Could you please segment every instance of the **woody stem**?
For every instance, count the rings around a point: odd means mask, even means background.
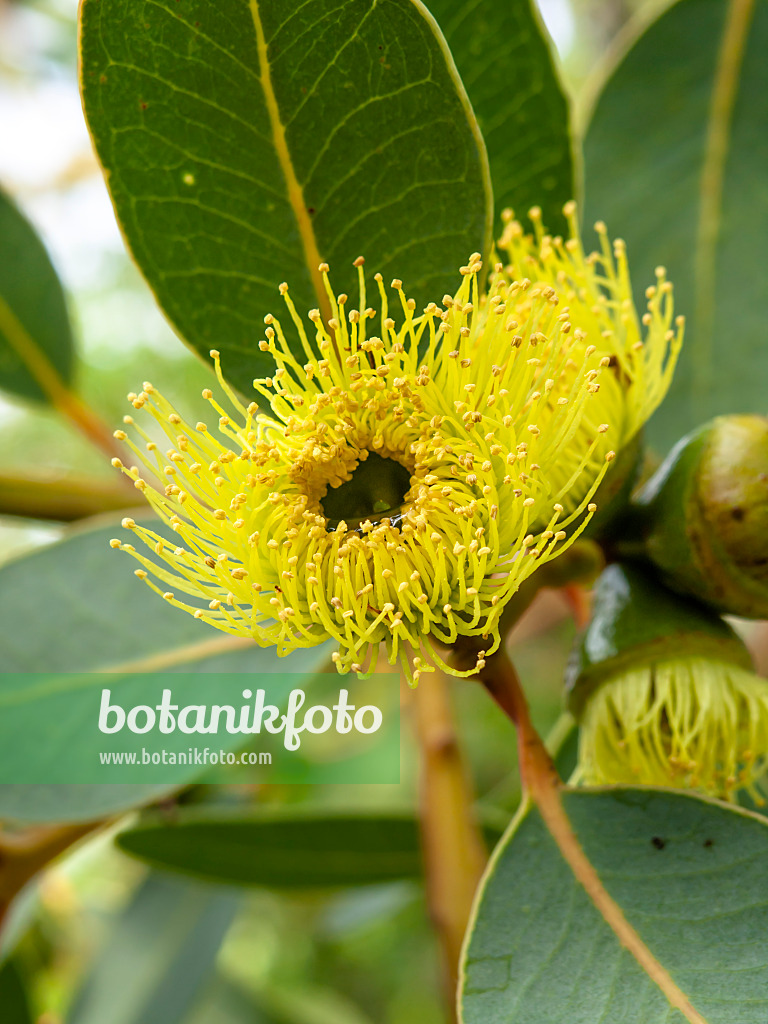
[[[440,673],[424,674],[414,692],[414,716],[421,756],[420,817],[428,902],[432,920],[442,947],[446,993],[449,1005],[454,1013],[461,950],[475,893],[487,859],[487,855],[474,813],[474,794],[457,738],[447,678]]]
[[[515,725],[518,741],[518,753],[521,781],[524,788],[534,799],[541,789],[559,789],[562,783],[541,737],[532,724],[527,701],[516,670],[503,646],[493,655],[487,658],[483,669],[478,674],[479,679],[493,699]]]

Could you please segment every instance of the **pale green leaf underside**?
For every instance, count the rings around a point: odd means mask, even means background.
[[[0,644],[0,662],[5,673],[110,671],[119,666],[129,668],[138,674],[121,676],[119,686],[127,707],[142,703],[142,672],[158,669],[202,674],[199,685],[201,701],[205,699],[209,672],[311,672],[323,657],[323,649],[301,650],[288,659],[278,659],[273,649],[262,649],[253,643],[237,641],[163,602],[133,575],[133,561],[109,547],[108,540],[124,531],[116,524],[73,530],[60,542],[0,567],[0,615],[4,624]],[[0,688],[0,760],[15,766],[21,778],[27,773],[28,763],[55,764],[58,750],[63,758],[75,746],[78,758],[97,757],[101,748],[97,729],[92,688],[77,688],[69,692],[54,688],[12,694],[5,685]],[[4,786],[0,786],[0,817],[16,817],[28,820],[85,820],[147,801],[162,791],[163,787],[119,785],[87,786]]]
[[[459,270],[471,252],[485,249],[489,240],[491,201],[485,153],[465,95],[433,22],[414,0],[196,0],[151,0],[128,4],[120,0],[85,0],[82,11],[82,82],[87,119],[128,245],[162,306],[182,336],[199,352],[220,349],[225,374],[243,389],[271,369],[271,360],[258,350],[264,314],[283,312],[276,286],[285,279],[301,313],[324,304],[317,272],[319,258],[331,263],[334,289],[355,296],[353,259],[364,254],[369,272],[400,278],[420,306],[456,290]]]
[[[723,805],[684,794],[653,790],[566,791],[563,802],[576,834],[610,896],[619,904],[628,922],[708,1024],[766,1024],[768,1010],[768,822]],[[532,811],[510,830],[494,856],[493,869],[486,880],[467,954],[463,998],[463,1024],[683,1024],[684,1016],[670,1007],[663,993],[621,945],[573,875],[536,811]]]
[[[626,238],[638,303],[644,302],[641,287],[659,263],[665,265],[674,284],[676,309],[689,320],[686,340],[670,394],[652,422],[650,436],[659,447],[670,447],[679,436],[712,415],[735,412],[764,412],[768,363],[765,323],[768,312],[768,231],[768,190],[764,173],[768,162],[768,4],[760,0],[727,4],[724,0],[681,0],[649,27],[614,70],[598,100],[585,140],[586,223],[603,218],[612,234]],[[727,57],[719,59],[729,24]]]

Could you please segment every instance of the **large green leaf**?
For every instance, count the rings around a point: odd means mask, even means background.
[[[716,413],[765,411],[768,347],[765,343],[768,292],[765,265],[768,260],[768,191],[765,186],[765,168],[768,163],[768,4],[749,0],[681,0],[651,25],[629,49],[607,79],[594,111],[585,142],[586,220],[605,219],[612,234],[626,238],[634,282],[643,289],[658,264],[666,265],[675,287],[676,309],[688,317],[686,342],[671,393],[652,423],[651,439],[667,448],[683,433]]]
[[[73,339],[62,286],[43,244],[33,227],[7,195],[0,189],[0,387],[12,394],[28,399],[59,404],[66,384],[70,381],[74,363]]]
[[[565,791],[564,805],[576,838],[624,918],[623,937],[633,930],[650,952],[647,971],[623,945],[566,863],[536,810],[519,815],[495,853],[480,898],[466,955],[462,1000],[464,1024],[667,1024],[686,1021],[705,1024],[763,1024],[768,1018],[768,821],[734,808],[688,794],[660,790],[620,789]],[[673,986],[686,996],[694,1008],[689,1013],[673,1009],[667,996]]]
[[[212,976],[216,954],[237,910],[238,900],[234,893],[197,886],[172,878],[151,875],[116,924],[114,931],[103,948],[67,1021],[71,1024],[178,1024],[195,1005],[199,991]]]
[[[287,280],[299,311],[328,306],[317,269],[320,259],[332,264],[334,288],[356,294],[352,262],[362,253],[370,270],[401,279],[420,306],[456,289],[459,269],[472,251],[486,249],[489,239],[491,200],[485,152],[473,115],[439,30],[419,0],[187,0],[133,4],[118,0],[85,0],[82,9],[82,83],[86,115],[127,242],[163,309],[186,340],[201,353],[213,346],[222,352],[224,372],[244,390],[272,364],[258,349],[262,316],[281,307],[276,285]]]
[[[211,819],[209,810],[197,821],[194,814],[176,824],[161,821],[143,825],[120,834],[117,841],[122,849],[154,864],[215,880],[244,885],[305,888],[367,884],[420,876],[421,870],[417,823],[411,815],[366,815],[338,812],[288,809],[285,813],[263,813],[249,818]]]
[[[507,0],[501,4],[483,0],[426,0],[445,35],[478,120],[487,148],[494,194],[495,229],[499,230],[501,210],[511,206],[520,216],[536,205],[544,210],[544,222],[552,232],[563,232],[566,226],[561,207],[575,196],[574,173],[569,106],[556,70],[547,32],[533,0]]]
[[[0,1008],[2,1008],[2,1018],[3,1024],[33,1024],[33,1020],[26,988],[17,964],[14,959],[9,959],[0,966]]]
[[[323,649],[308,649],[279,661],[273,649],[262,649],[249,642],[238,642],[164,603],[135,578],[130,561],[109,547],[109,539],[121,530],[114,524],[72,530],[62,541],[0,567],[0,617],[4,623],[0,641],[0,663],[6,673],[111,671],[120,666],[137,672],[136,682],[123,681],[125,706],[129,706],[131,687],[141,688],[141,673],[153,668],[196,673],[241,672],[311,672],[324,655]],[[51,743],[99,743],[93,720],[93,699],[87,688],[75,689],[64,702],[56,688],[40,689],[39,694],[4,694],[3,699],[13,702],[18,741],[13,747],[21,769],[23,758],[51,759]],[[0,816],[36,820],[87,820],[144,802],[163,792],[166,787],[118,785],[0,786]],[[43,735],[51,739],[43,745],[34,739]]]
[[[264,810],[248,813],[219,812],[215,817],[210,810],[185,810],[176,822],[159,819],[148,821],[121,833],[116,840],[122,849],[154,865],[189,873],[214,881],[256,886],[298,888],[363,885],[421,876],[422,870],[418,822],[410,814],[386,812],[366,814],[310,808],[288,808],[281,810]],[[491,845],[498,839],[500,830],[490,827],[485,830]]]

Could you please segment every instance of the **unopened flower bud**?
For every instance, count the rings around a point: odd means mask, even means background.
[[[694,596],[722,612],[753,618],[768,618],[768,418],[755,415],[721,416],[681,440],[637,497],[635,504],[647,554],[671,588]]]

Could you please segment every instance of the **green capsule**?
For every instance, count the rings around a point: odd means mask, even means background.
[[[634,500],[635,524],[642,536],[646,555],[659,570],[668,586],[682,593],[691,594],[720,611],[750,618],[768,618],[768,418],[755,415],[721,416],[682,439]]]

